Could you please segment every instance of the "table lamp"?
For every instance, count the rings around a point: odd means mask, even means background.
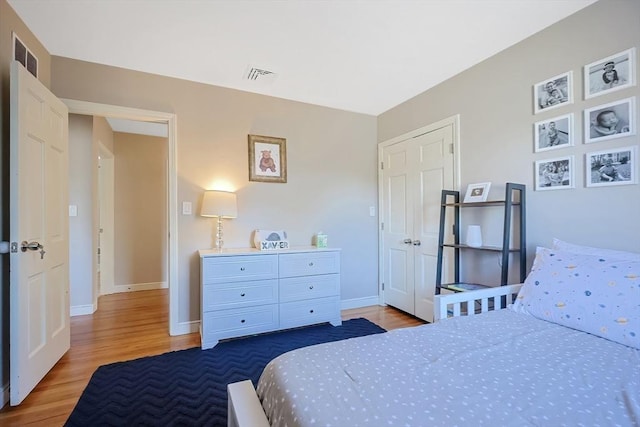
[[[221,250],[224,243],[222,239],[223,235],[222,218],[237,218],[237,199],[235,193],[223,191],[209,190],[211,191],[205,191],[202,204],[200,215],[204,217],[217,217],[216,241],[215,245],[216,249]]]

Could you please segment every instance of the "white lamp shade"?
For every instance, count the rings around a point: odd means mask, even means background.
[[[202,204],[200,215],[205,217],[237,218],[237,199],[235,193],[222,191],[215,191],[205,191]]]

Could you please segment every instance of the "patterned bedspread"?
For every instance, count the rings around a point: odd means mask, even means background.
[[[434,324],[396,330],[385,333],[303,348],[282,355],[267,364],[256,391],[273,426],[443,426],[467,425],[516,426],[604,425],[640,426],[640,351],[601,338],[508,310],[499,310],[476,316],[453,318]]]

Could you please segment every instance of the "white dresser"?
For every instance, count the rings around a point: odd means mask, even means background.
[[[201,345],[203,349],[214,347],[220,339],[236,337],[318,323],[329,322],[334,326],[341,325],[340,306],[340,249],[328,248],[302,247],[279,251],[261,251],[253,249],[200,250],[201,298]]]

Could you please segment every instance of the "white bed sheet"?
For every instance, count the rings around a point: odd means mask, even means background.
[[[640,351],[601,338],[508,310],[499,310],[476,316],[452,318],[434,324],[396,330],[385,333],[303,348],[282,355],[268,363],[256,389],[271,424],[275,426],[453,426],[457,425],[544,426],[577,425],[640,426]]]

